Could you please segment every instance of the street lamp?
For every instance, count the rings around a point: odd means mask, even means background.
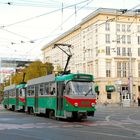
[[[134,101],[133,96],[133,81],[132,68],[132,51],[129,56],[130,56],[129,59],[129,70],[128,83],[128,87],[130,88],[128,88],[130,96],[131,103],[133,103],[133,99]]]

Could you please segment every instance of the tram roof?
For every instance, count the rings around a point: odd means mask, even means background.
[[[49,82],[55,81],[55,75],[51,74],[49,75],[48,75],[40,77],[33,79],[27,81],[27,84],[28,86],[38,84]]]
[[[15,84],[8,86],[4,87],[4,91],[9,90],[16,88],[16,85]]]

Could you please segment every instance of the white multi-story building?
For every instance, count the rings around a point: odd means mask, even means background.
[[[48,44],[43,47],[42,49],[44,56],[44,61],[48,61],[54,64],[55,68],[58,66],[64,67],[66,63],[67,55],[58,48],[53,49],[53,45],[56,43],[63,43],[70,44],[73,46],[71,50],[73,55],[70,61],[69,65],[69,69],[73,72],[86,73],[93,74],[95,79],[96,87],[96,92],[100,91],[99,97],[99,101],[104,102],[109,102],[113,103],[120,102],[120,99],[129,98],[132,100],[136,100],[140,92],[140,15],[139,10],[132,11],[128,11],[125,9],[120,10],[116,9],[110,9],[100,8],[94,12],[84,19],[83,19],[81,23],[71,29]]]

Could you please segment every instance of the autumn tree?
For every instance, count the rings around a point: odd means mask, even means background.
[[[15,75],[13,75],[11,79],[12,79],[11,82],[12,80],[12,84],[20,84],[18,83],[22,82],[23,72],[25,71],[22,71],[18,73],[15,73]]]
[[[53,69],[53,68],[52,64],[47,62],[43,64],[43,63],[39,61],[34,61],[36,62],[31,63],[29,67],[27,68],[26,68],[25,72],[26,74],[25,79],[26,81],[31,79],[47,75],[52,73]]]
[[[3,99],[3,95],[4,93],[3,92],[4,88],[4,84],[1,83],[0,86],[0,104]]]
[[[47,63],[43,63],[40,61],[36,61],[32,63],[28,66],[29,67],[23,69],[23,70],[18,73],[15,74],[12,78],[12,83],[19,84],[21,82],[23,82],[23,76],[25,72],[25,77],[24,81],[26,82],[31,79],[47,75],[52,73],[53,69],[53,65],[51,63],[45,62]]]

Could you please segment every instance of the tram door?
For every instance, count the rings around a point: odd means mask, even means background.
[[[16,107],[15,107],[17,111],[19,108],[19,89],[17,87],[16,91],[13,92],[16,92]]]
[[[121,91],[121,95],[122,105],[125,107],[130,107],[130,95],[128,91],[128,86],[122,86]]]
[[[35,110],[33,111],[38,112],[38,94],[39,90],[38,86],[40,85],[35,85],[34,89],[35,87],[35,101],[34,104],[35,102],[34,108],[35,106]]]
[[[63,99],[64,87],[64,83],[65,82],[61,81],[57,83],[57,99],[56,104],[57,108],[56,112],[56,116],[64,116],[64,112],[63,103]]]
[[[8,102],[7,107],[8,109],[9,107],[9,91],[7,91],[7,104]]]

